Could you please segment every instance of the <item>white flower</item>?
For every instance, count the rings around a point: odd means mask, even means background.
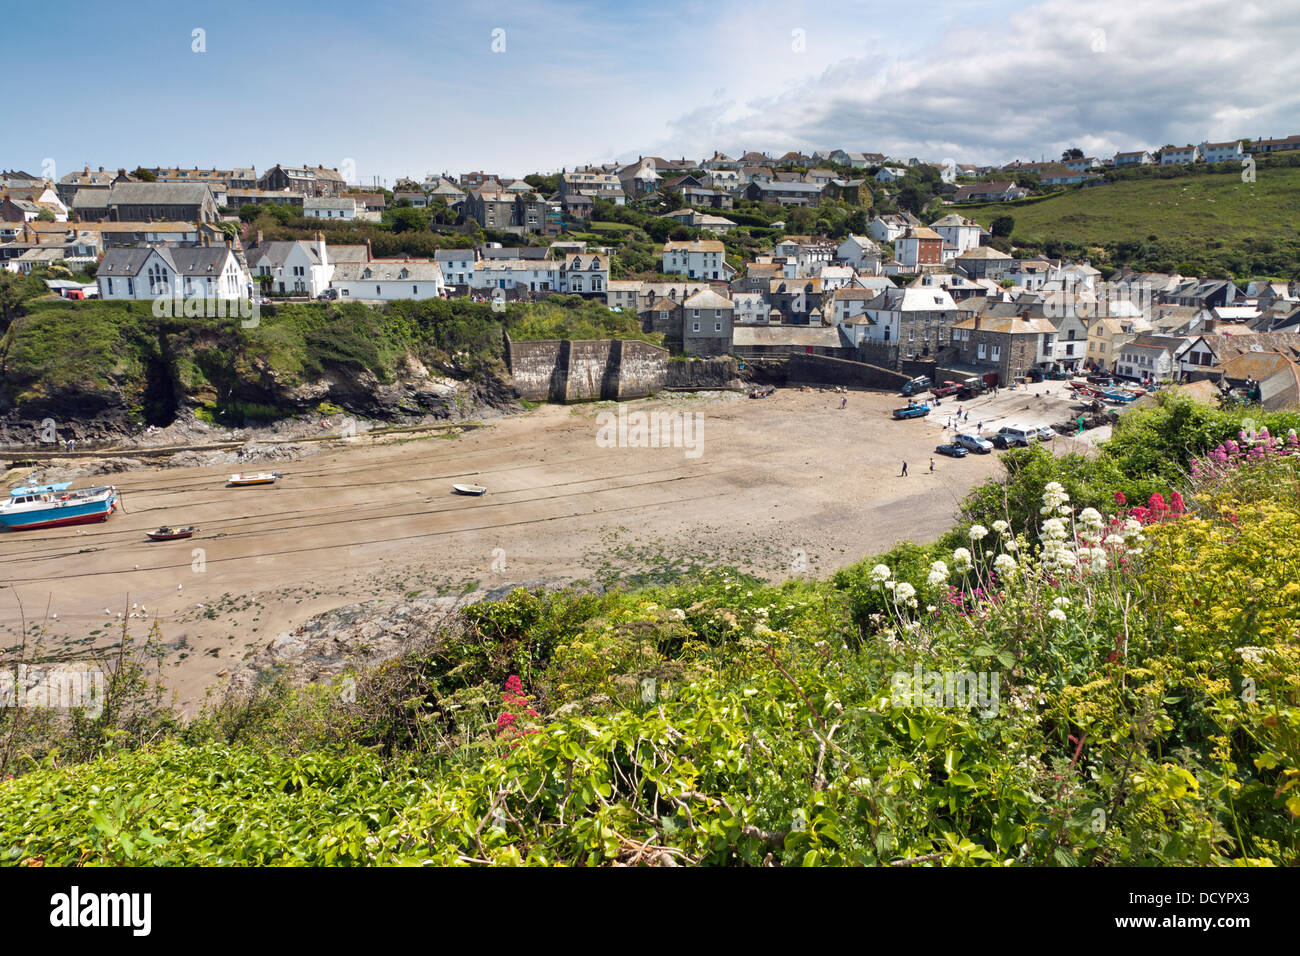
[[[684,610],[680,608],[672,608],[669,612],[670,617],[675,620],[682,621],[686,619],[686,615]]]
[[[999,554],[994,562],[994,569],[1001,577],[1009,577],[1013,575],[1017,568],[1017,564],[1014,558],[1007,554]]]
[[[969,570],[972,566],[972,556],[970,551],[963,547],[957,547],[953,553],[954,567],[958,572]]]
[[[1009,531],[1010,527],[1009,523],[1004,520],[998,520],[992,523],[993,530],[1000,534],[1005,534]]]
[[[1057,608],[1064,608],[1070,606],[1070,601],[1068,597],[1060,596],[1053,599],[1053,605]]]
[[[987,528],[979,524],[973,524],[969,530],[969,536],[972,541],[978,541],[987,536],[989,532]]]
[[[1064,622],[1067,618],[1065,613],[1060,607],[1053,607],[1048,613],[1048,617],[1059,622]]]
[[[1123,536],[1111,533],[1111,534],[1107,535],[1103,542],[1106,546],[1113,547],[1122,547],[1126,542]]]
[[[915,588],[909,583],[904,581],[898,583],[894,590],[896,599],[905,603],[914,599],[915,595]]]
[[[1133,518],[1128,518],[1124,524],[1124,531],[1128,534],[1133,534],[1140,533],[1142,529],[1142,524]]]
[[[1066,536],[1066,529],[1063,521],[1060,518],[1052,517],[1043,522],[1041,534],[1044,539],[1051,540],[1063,540]]]
[[[883,564],[878,564],[872,569],[871,576],[878,583],[883,583],[891,577],[891,571],[889,567]]]
[[[1103,525],[1103,519],[1101,514],[1094,508],[1089,507],[1080,512],[1079,518],[1081,523],[1086,527],[1093,529],[1100,529]]]
[[[1019,546],[1015,539],[1008,539],[1004,544],[1005,549],[1010,552],[1013,552],[1017,550]]]
[[[893,590],[895,588],[896,582],[892,581],[886,581],[883,586],[887,589]]]
[[[940,560],[936,560],[931,567],[928,578],[928,583],[932,586],[937,586],[943,584],[948,579],[949,573],[948,569],[945,563]]]

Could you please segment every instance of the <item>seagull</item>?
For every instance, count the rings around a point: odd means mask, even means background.
[[[107,615],[111,615],[112,613],[110,609],[109,608],[105,608],[104,610],[104,614]]]
[[[178,584],[178,591],[183,590],[183,584]]]
[[[52,618],[53,620],[57,620],[58,618],[57,612],[56,614],[52,614]]]

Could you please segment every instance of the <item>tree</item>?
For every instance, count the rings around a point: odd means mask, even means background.
[[[42,208],[38,214],[37,221],[44,222],[51,222],[55,221],[55,217],[52,211],[46,208]]]
[[[1063,152],[1061,159],[1062,163],[1071,160],[1084,158],[1084,154],[1082,150],[1076,147],[1072,147]]]
[[[991,224],[990,230],[993,236],[1004,237],[1009,237],[1013,232],[1015,221],[1013,217],[1008,215],[1004,215],[994,218]]]
[[[428,218],[424,210],[407,206],[396,209],[392,215],[392,231],[398,234],[409,231],[427,230],[428,226]]]
[[[148,169],[139,166],[129,174],[144,182],[156,182],[156,174]]]

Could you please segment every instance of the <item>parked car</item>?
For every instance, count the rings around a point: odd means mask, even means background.
[[[332,288],[327,288],[317,296],[317,300],[333,300],[339,298],[339,290]]]
[[[929,404],[924,402],[920,403],[910,402],[907,407],[893,410],[893,417],[900,420],[923,417],[929,414],[930,410]]]
[[[1055,429],[1048,425],[1039,425],[1032,428],[1035,437],[1042,441],[1052,440],[1056,435]]]
[[[957,392],[957,397],[963,400],[968,400],[984,393],[988,390],[988,386],[980,378],[972,378],[964,381],[960,386]]]
[[[957,435],[955,439],[955,443],[970,451],[980,454],[985,454],[990,453],[994,447],[993,442],[968,432]]]
[[[991,440],[995,447],[1001,449],[1016,447],[1028,447],[1035,437],[1034,430],[1015,425],[1001,427]]]
[[[932,389],[933,395],[937,397],[945,397],[955,394],[959,391],[961,386],[957,383],[952,381],[945,381],[942,385],[938,385]]]
[[[901,390],[901,394],[905,396],[911,396],[929,390],[932,384],[930,379],[926,376],[919,376],[904,384]]]
[[[969,454],[968,449],[959,444],[954,443],[952,444],[942,444],[937,446],[935,450],[939,454],[957,458],[964,457]]]

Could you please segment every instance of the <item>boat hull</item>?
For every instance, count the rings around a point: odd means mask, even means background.
[[[117,502],[115,497],[106,502],[96,502],[72,506],[62,509],[49,509],[40,511],[8,515],[0,513],[0,526],[6,530],[31,530],[103,522],[107,520],[115,510]]]

